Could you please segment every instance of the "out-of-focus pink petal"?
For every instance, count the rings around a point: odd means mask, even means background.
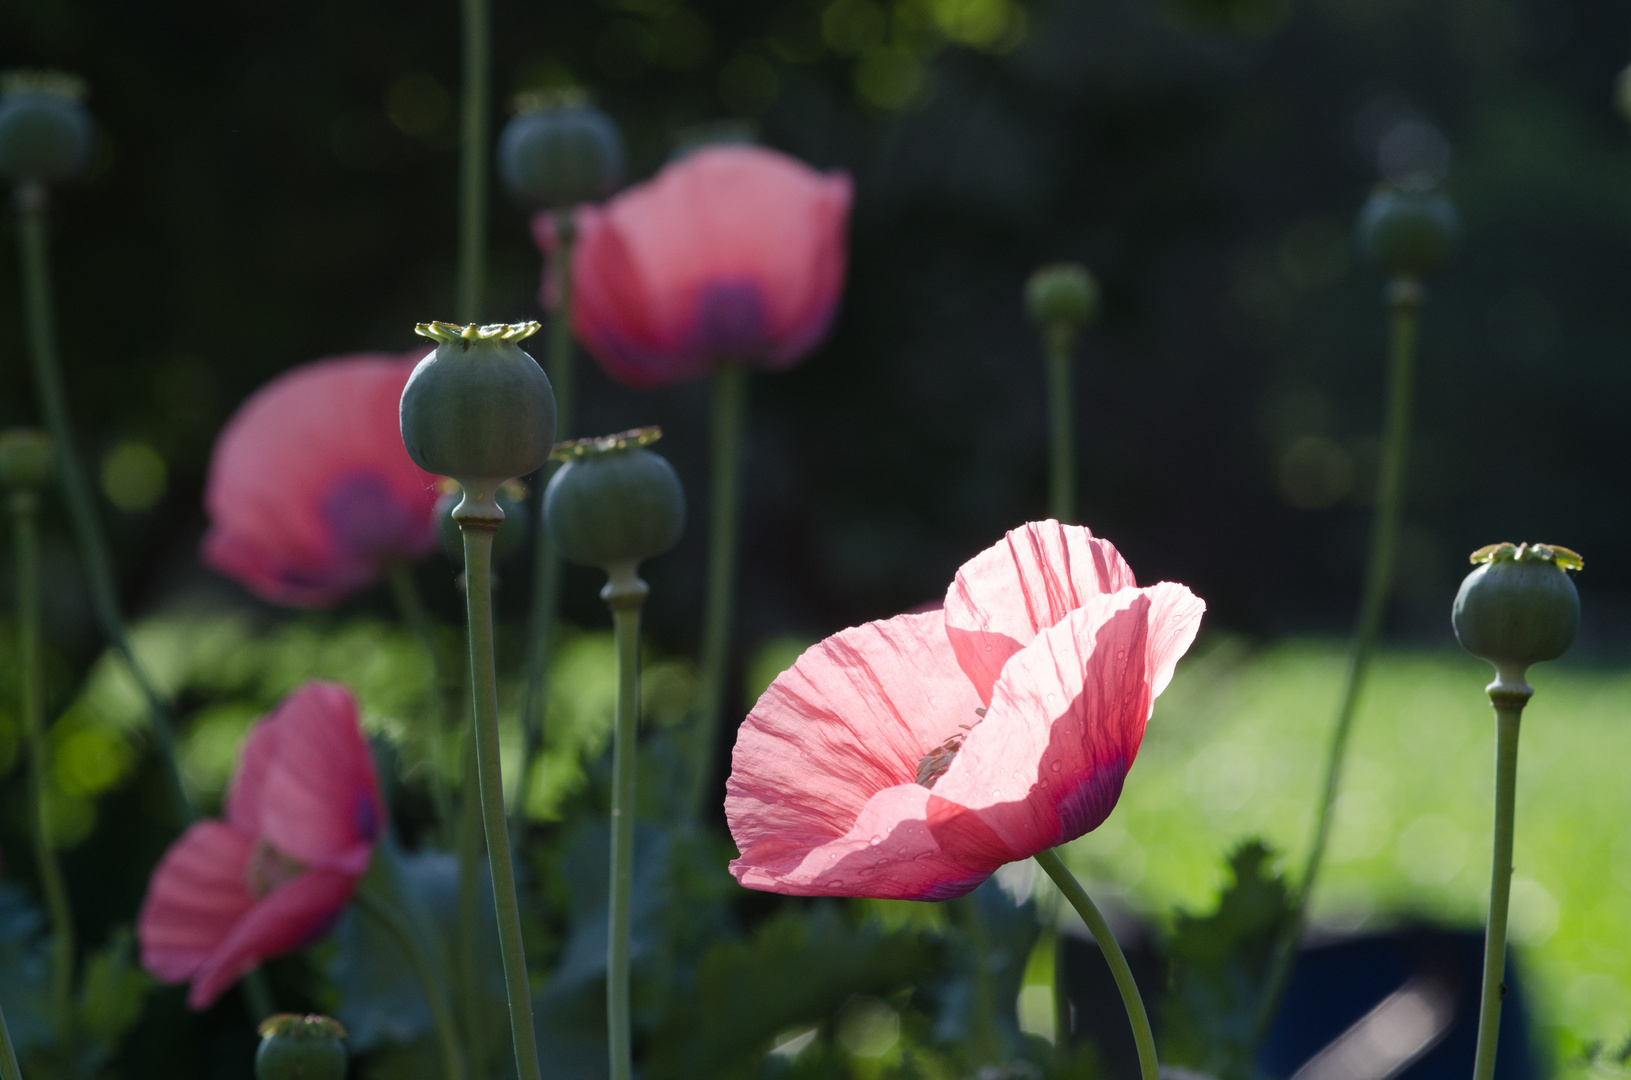
[[[1009,531],[1002,540],[962,565],[947,593],[944,606],[947,633],[959,661],[985,704],[990,702],[993,686],[1008,659],[1037,635],[1083,605],[1089,598],[1137,585],[1131,570],[1110,542],[1096,538],[1087,528],[1046,520]]]
[[[786,867],[802,862],[809,851],[850,834],[872,796],[900,784],[914,784],[919,759],[930,749],[977,722],[976,700],[946,641],[938,612],[901,616],[845,630],[809,649],[766,690],[739,730],[724,807],[743,864]]]
[[[245,869],[255,842],[254,837],[216,821],[202,821],[192,825],[162,858],[152,874],[146,896],[136,922],[143,966],[162,982],[180,982],[193,976],[208,960],[254,903],[245,883]]]
[[[209,957],[197,970],[188,997],[188,1006],[196,1010],[205,1009],[226,989],[263,960],[309,944],[328,930],[349,900],[358,881],[355,876],[331,870],[308,870],[264,896],[243,913]]]
[[[275,722],[281,707],[251,727],[242,746],[234,775],[225,796],[223,809],[227,824],[251,836],[261,836],[266,782],[278,755],[280,743],[280,727]]]
[[[845,230],[851,198],[851,183],[844,174],[822,174],[778,152],[751,145],[704,147],[665,167],[653,180],[629,189],[600,208],[586,207],[577,212],[578,241],[574,250],[573,324],[586,345],[614,377],[639,385],[659,385],[697,377],[721,360],[733,359],[775,368],[789,367],[820,342],[835,312],[845,270]]]
[[[285,699],[261,726],[275,730],[276,744],[261,790],[260,833],[276,849],[306,865],[360,875],[366,870],[374,843],[384,822],[384,812],[371,752],[358,724],[356,702],[347,688],[333,683],[309,682]]]
[[[419,355],[360,354],[311,363],[278,377],[251,396],[231,419],[214,446],[204,502],[212,524],[202,546],[203,561],[272,602],[320,607],[378,579],[389,559],[421,557],[437,543],[435,478],[414,466],[401,442],[398,415],[400,393]]]
[[[868,801],[850,828],[843,834],[811,849],[782,851],[767,859],[764,845],[745,848],[729,868],[743,886],[792,895],[860,896],[889,899],[939,900],[967,894],[1002,864],[1017,858],[976,815],[940,797],[927,788],[910,781],[877,792]]]
[[[1083,606],[1040,634],[1010,659],[997,683],[986,718],[970,735],[935,789],[940,796],[976,811],[1006,845],[1026,856],[1076,838],[1098,826],[1113,809],[1127,772],[1137,754],[1153,702],[1196,634],[1205,605],[1182,585],[1164,584],[1088,597]]]

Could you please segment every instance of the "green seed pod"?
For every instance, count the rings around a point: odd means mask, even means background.
[[[526,512],[527,487],[518,481],[509,481],[499,486],[496,501],[505,515],[494,535],[492,561],[496,565],[507,560],[521,549],[527,536],[529,516]],[[463,539],[458,523],[452,516],[452,511],[462,498],[455,485],[452,490],[445,490],[438,500],[436,510],[444,552],[453,563],[462,567],[464,558]]]
[[[1561,657],[1572,642],[1581,617],[1577,590],[1566,570],[1583,568],[1580,557],[1568,549],[1550,545],[1505,543],[1482,548],[1471,557],[1478,567],[1464,579],[1453,607],[1453,625],[1459,641],[1469,652],[1493,662],[1501,674],[1520,682],[1528,665]]]
[[[458,480],[468,494],[479,488],[478,499],[489,500],[503,481],[529,474],[542,465],[550,453],[556,427],[556,406],[549,380],[537,363],[516,344],[538,330],[538,323],[460,327],[440,322],[416,326],[416,332],[439,343],[437,349],[418,364],[405,386],[400,405],[400,423],[404,444],[411,458],[424,470]]]
[[[1410,191],[1383,187],[1372,194],[1361,210],[1356,228],[1359,247],[1388,275],[1416,279],[1437,268],[1447,257],[1459,234],[1459,215],[1449,197],[1435,191]]]
[[[339,1023],[326,1016],[281,1014],[267,1019],[258,1029],[263,1039],[256,1053],[255,1066],[257,1080],[345,1080],[347,1057],[343,1042],[346,1033]]]
[[[1026,285],[1025,300],[1031,319],[1039,326],[1046,329],[1062,326],[1075,330],[1087,326],[1096,316],[1099,300],[1099,291],[1095,279],[1085,267],[1077,263],[1057,263],[1042,267],[1033,273]]]
[[[37,489],[49,483],[54,475],[55,462],[52,442],[45,432],[37,429],[19,428],[0,432],[0,485],[14,489]]]
[[[586,439],[562,444],[553,456],[566,462],[551,479],[544,496],[545,527],[561,554],[571,562],[609,568],[616,564],[633,564],[671,549],[684,529],[685,501],[681,482],[666,459],[644,448],[661,436],[658,428],[646,428],[595,439]]]
[[[589,105],[581,90],[547,95],[527,95],[517,101],[518,114],[507,123],[499,138],[497,148],[498,173],[505,187],[519,203],[535,209],[566,209],[581,203],[601,200],[612,193],[621,181],[624,167],[624,143],[615,122],[603,112]]]
[[[36,71],[12,71],[0,81],[0,175],[13,182],[53,182],[76,177],[89,165],[94,144],[94,127],[88,112],[83,105],[84,83],[76,77],[56,72]]]

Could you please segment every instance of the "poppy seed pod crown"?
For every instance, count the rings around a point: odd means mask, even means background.
[[[89,163],[94,140],[93,122],[83,104],[84,82],[76,77],[56,72],[36,71],[13,71],[0,78],[0,175],[14,182],[52,182],[71,178],[81,173]]]
[[[586,439],[562,444],[553,456],[566,462],[550,481],[544,499],[545,524],[551,538],[566,559],[577,563],[605,567],[638,562],[671,549],[683,533],[685,514],[684,493],[676,473],[664,457],[644,448],[661,436],[658,428],[646,428],[594,439]]]
[[[1495,663],[1499,672],[1521,682],[1523,673],[1531,664],[1561,657],[1572,642],[1581,617],[1577,590],[1566,570],[1583,568],[1582,558],[1570,550],[1552,545],[1503,543],[1482,548],[1470,557],[1479,566],[1463,580],[1453,607],[1453,624],[1458,639],[1469,652]]]
[[[30,428],[19,428],[0,432],[0,486],[13,489],[38,489],[50,482],[54,471],[54,456],[51,440],[44,431]]]
[[[255,1057],[256,1080],[341,1080],[345,1077],[347,1060],[343,1042],[345,1031],[339,1023],[325,1016],[311,1015],[280,1014],[269,1018],[258,1029],[263,1038]]]
[[[539,323],[458,326],[439,322],[416,325],[416,332],[439,343],[435,351],[418,363],[402,392],[399,415],[403,442],[412,460],[426,471],[454,478],[469,491],[473,485],[484,489],[488,499],[501,482],[531,473],[547,460],[556,431],[556,406],[550,382],[538,364],[516,344],[537,331]]]
[[[528,95],[518,100],[518,114],[507,123],[498,140],[497,159],[499,175],[507,191],[520,202],[533,209],[561,209],[606,198],[623,179],[624,143],[615,122],[602,111],[589,105],[581,90],[548,95]]]
[[[1391,276],[1418,278],[1442,265],[1459,235],[1459,215],[1449,197],[1435,191],[1410,191],[1384,187],[1372,194],[1362,209],[1357,224],[1358,244],[1382,270]]]
[[[1056,263],[1038,269],[1027,282],[1025,296],[1028,311],[1033,322],[1045,329],[1063,325],[1076,330],[1091,323],[1097,312],[1099,295],[1097,283],[1089,271],[1079,263]]]

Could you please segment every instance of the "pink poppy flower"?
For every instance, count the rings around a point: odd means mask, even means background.
[[[435,478],[414,465],[402,444],[398,414],[402,389],[421,355],[355,354],[315,362],[291,370],[258,389],[237,411],[215,442],[204,499],[212,525],[202,544],[203,562],[272,602],[302,607],[326,606],[380,579],[391,561],[424,557],[437,543]]]
[[[1205,605],[1181,584],[1163,583],[1140,589],[1114,547],[1083,528],[1047,521],[1018,528],[961,567],[940,611],[903,615],[845,630],[809,649],[769,687],[741,726],[727,788],[726,815],[741,855],[729,867],[744,887],[791,894],[938,900],[967,894],[998,868],[1081,836],[1103,822],[1117,801],[1154,704],[1197,631]]]
[[[207,1008],[224,990],[266,958],[299,948],[324,934],[350,898],[368,863],[386,817],[370,750],[358,725],[356,703],[347,689],[334,683],[309,682],[294,692],[250,731],[225,801],[225,821],[198,821],[171,847],[154,870],[137,923],[143,965],[162,982],[192,981],[187,1003],[194,1009]]]
[[[845,232],[851,199],[851,181],[843,172],[821,173],[780,152],[748,145],[718,145],[701,148],[666,166],[653,180],[630,188],[600,207],[584,205],[576,214],[578,237],[573,256],[573,326],[579,338],[613,377],[634,386],[651,387],[702,377],[720,360],[735,360],[778,371],[794,365],[820,342],[835,315],[846,266]],[[534,230],[541,244],[551,242],[550,229]]]

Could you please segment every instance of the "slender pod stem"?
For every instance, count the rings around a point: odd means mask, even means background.
[[[1419,314],[1423,293],[1419,282],[1401,277],[1390,283],[1386,295],[1392,315],[1386,412],[1376,505],[1359,615],[1351,645],[1341,698],[1328,752],[1319,808],[1297,896],[1296,910],[1275,945],[1255,1025],[1257,1043],[1265,1038],[1282,1001],[1294,964],[1315,885],[1326,853],[1352,728],[1391,593],[1406,474]]]
[[[484,303],[485,282],[488,145],[490,100],[491,32],[488,0],[461,0],[463,31],[463,79],[459,197],[459,243],[456,276],[456,309],[460,323],[480,322]]]
[[[474,734],[480,801],[502,953],[517,1070],[520,1080],[541,1080],[514,873],[507,832],[498,737],[496,676],[491,595],[491,561],[493,533],[502,517],[493,504],[497,518],[463,517],[455,510],[464,543],[469,650],[474,710]]]
[[[440,972],[422,946],[407,918],[390,898],[383,895],[364,879],[354,894],[360,909],[391,937],[413,969],[430,1011],[441,1060],[443,1076],[448,1080],[464,1080],[466,1073],[451,1009]]]
[[[387,576],[399,614],[419,644],[430,670],[432,705],[429,718],[428,752],[432,775],[432,798],[440,824],[452,820],[452,804],[446,776],[446,739],[454,712],[453,688],[436,639],[436,628],[424,605],[409,565],[396,561],[390,566]]]
[[[1074,329],[1066,325],[1048,327],[1044,335],[1048,374],[1051,460],[1050,479],[1050,512],[1057,521],[1068,523],[1075,520],[1075,454],[1072,347],[1074,340]]]
[[[244,996],[246,1006],[250,1014],[258,1024],[276,1014],[278,1010],[265,971],[257,966],[240,979],[239,986]]]
[[[153,737],[177,813],[189,823],[196,815],[180,778],[169,709],[131,646],[120,612],[109,549],[74,441],[58,357],[50,279],[47,216],[49,200],[47,188],[36,182],[25,182],[16,189],[19,249],[32,366],[40,410],[53,441],[58,471],[80,546],[93,612],[105,636],[124,660],[147,705]]]
[[[554,464],[548,463],[539,471],[536,495],[539,509],[534,519],[534,556],[532,604],[528,622],[527,676],[521,713],[522,754],[521,789],[517,794],[511,829],[519,837],[525,825],[526,806],[534,759],[542,747],[562,567],[560,557],[542,520],[542,494]],[[572,438],[575,372],[571,320],[573,220],[570,211],[554,211],[558,245],[551,254],[558,288],[558,303],[549,322],[545,365],[556,400],[556,440],[563,441]]]
[[[1086,892],[1064,864],[1055,849],[1047,849],[1033,857],[1059,888],[1065,898],[1083,919],[1099,946],[1111,970],[1123,1000],[1137,1048],[1142,1080],[1160,1080],[1154,1038],[1149,1019],[1138,988],[1126,959],[1107,922]]]
[[[610,1080],[629,1080],[632,1076],[632,1047],[629,970],[638,723],[640,688],[639,652],[640,610],[650,589],[637,575],[633,562],[607,567],[610,579],[601,594],[612,611],[618,661],[618,696],[614,736],[610,866],[607,998]]]
[[[741,363],[722,362],[713,375],[712,461],[709,551],[695,738],[695,752],[689,806],[693,820],[703,812],[702,802],[708,790],[713,751],[724,705],[725,683],[729,661],[735,593],[740,466],[748,372]]]
[[[1502,1007],[1506,989],[1504,978],[1513,851],[1517,757],[1521,716],[1529,693],[1497,688],[1498,683],[1489,688],[1497,724],[1492,868],[1490,896],[1485,945],[1479,1022],[1473,1080],[1493,1080]]]
[[[0,1080],[23,1080],[15,1049],[3,1012],[0,1012]]]
[[[464,741],[464,790],[468,793],[461,808],[457,833],[459,939],[458,946],[458,976],[467,1046],[473,1069],[478,1075],[484,1075],[487,1062],[485,1031],[486,1020],[479,1000],[480,964],[477,946],[479,935],[478,887],[484,846],[483,822],[477,793],[480,785],[472,732]]]
[[[45,731],[43,678],[40,649],[39,539],[37,518],[38,494],[27,488],[12,491],[10,498],[14,527],[23,714],[30,761],[29,784],[36,864],[52,929],[51,1009],[53,1027],[59,1040],[70,1039],[75,941],[69,898],[52,839],[46,801],[46,780],[51,761]]]

